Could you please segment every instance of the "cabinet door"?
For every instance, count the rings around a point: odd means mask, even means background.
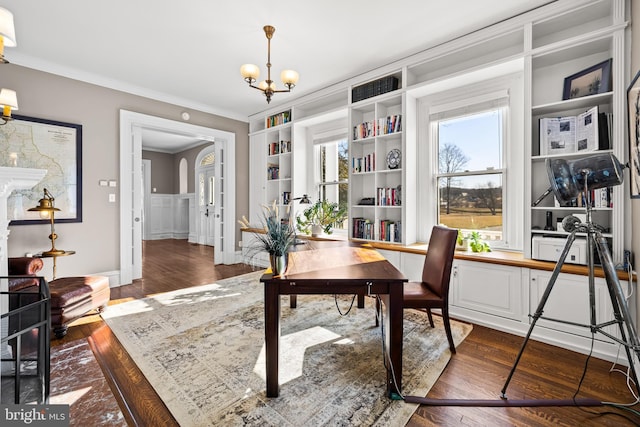
[[[520,321],[522,311],[522,290],[521,269],[517,267],[512,267],[456,260],[453,266],[450,298],[452,305],[502,317]]]
[[[588,276],[584,276],[565,274],[560,274],[557,279],[543,308],[543,317],[576,323],[582,325],[590,325],[591,304],[589,298]],[[599,324],[613,319],[613,311],[606,282],[603,278],[596,278],[594,288],[596,318],[595,322]],[[552,273],[547,271],[532,270],[530,278],[530,305],[529,309],[531,316],[535,313],[540,303],[541,298],[549,284]],[[536,325],[545,327],[586,337],[592,337],[589,328],[547,320],[541,318]],[[613,336],[619,336],[618,327],[610,326],[604,329]],[[609,341],[604,335],[596,334],[596,339]]]

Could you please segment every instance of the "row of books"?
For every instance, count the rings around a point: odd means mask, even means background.
[[[352,159],[352,172],[355,173],[366,172],[370,172],[375,171],[375,152],[366,155],[363,157],[358,158],[354,157]]]
[[[275,155],[280,154],[287,153],[291,152],[291,141],[290,141],[281,140],[281,141],[277,142],[279,141],[269,143],[268,148],[268,155]]]
[[[383,241],[394,242],[401,242],[401,221],[381,220],[380,223],[380,236],[379,240]]]
[[[399,81],[397,77],[393,76],[387,76],[377,80],[360,85],[352,89],[352,102],[355,102],[385,93],[392,91],[397,90]]]
[[[266,118],[266,127],[269,128],[287,123],[291,121],[291,110],[287,110],[278,114],[273,115]]]
[[[380,226],[378,240],[392,242],[401,242],[402,230],[401,221],[386,220],[380,220]],[[373,240],[375,236],[374,224],[372,220],[361,217],[353,218],[353,227],[352,234],[353,238]]]
[[[384,135],[399,132],[402,130],[401,115],[392,115],[385,118],[380,118],[376,120],[361,123],[353,127],[353,139],[356,140],[363,139],[380,135]]]
[[[353,227],[352,234],[353,238],[366,239],[373,240],[375,235],[374,230],[374,223],[369,219],[364,218],[360,217],[355,217],[357,218],[353,218]]]
[[[268,164],[267,171],[267,178],[268,180],[272,180],[279,179],[279,165],[273,164]]]
[[[602,188],[591,190],[590,191],[591,208],[613,208],[613,187],[608,187],[606,188]],[[588,203],[587,198],[583,192],[580,196],[566,203],[562,204],[556,199],[554,197],[555,203],[555,207],[586,207]]]
[[[398,206],[401,204],[400,197],[400,193],[396,187],[389,188],[385,188],[379,187],[377,190],[377,201],[379,206]]]

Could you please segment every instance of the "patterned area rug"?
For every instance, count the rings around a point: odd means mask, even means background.
[[[386,398],[385,389],[386,372],[383,363],[381,329],[374,326],[375,317],[372,298],[366,298],[366,309],[353,308],[346,317],[339,314],[333,296],[298,296],[298,309],[291,310],[283,301],[282,310],[280,356],[280,397],[266,398],[265,387],[263,286],[259,281],[261,271],[219,281],[212,284],[184,289],[109,307],[102,316],[182,426],[238,425],[249,426],[308,426],[331,425],[354,426],[361,425],[404,426],[417,406]],[[436,328],[429,328],[426,314],[407,309],[404,322],[403,389],[404,394],[425,396],[446,365],[450,357],[447,340],[439,317],[435,315]],[[469,324],[452,322],[454,340],[458,343],[472,330]],[[337,303],[344,314],[353,299],[349,296],[339,296]]]

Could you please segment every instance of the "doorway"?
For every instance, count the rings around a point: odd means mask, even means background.
[[[141,154],[142,150],[141,133],[142,129],[151,129],[193,135],[206,140],[215,142],[216,151],[220,153],[220,158],[227,158],[227,163],[224,172],[224,179],[216,177],[216,198],[222,205],[225,201],[220,194],[230,195],[224,209],[219,208],[220,225],[214,225],[221,233],[214,233],[214,241],[215,235],[228,236],[229,241],[235,241],[235,165],[235,134],[228,132],[142,114],[120,109],[120,281],[123,285],[142,277],[142,212],[143,208],[142,167]],[[216,252],[221,252],[214,257],[214,263],[231,264],[235,262],[235,245],[221,245],[216,245]],[[218,173],[222,176],[222,167]]]

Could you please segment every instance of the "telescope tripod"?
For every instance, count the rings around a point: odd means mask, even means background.
[[[633,325],[628,308],[606,239],[602,235],[601,228],[591,222],[591,207],[586,207],[586,223],[581,223],[576,217],[570,216],[574,221],[562,221],[566,231],[570,231],[566,243],[536,310],[532,317],[532,322],[512,368],[501,392],[501,399],[507,399],[506,391],[536,324],[540,318],[570,325],[589,328],[593,334],[600,333],[625,347],[631,377],[638,392],[639,385],[632,355],[634,353],[640,362],[640,344],[637,333]],[[587,240],[587,261],[589,276],[590,325],[586,325],[557,319],[543,318],[543,311],[551,292],[573,243],[577,233],[585,233]],[[596,249],[601,261],[613,309],[614,319],[600,324],[596,323],[594,260],[594,248]],[[621,338],[615,337],[603,329],[614,324],[618,325]]]

